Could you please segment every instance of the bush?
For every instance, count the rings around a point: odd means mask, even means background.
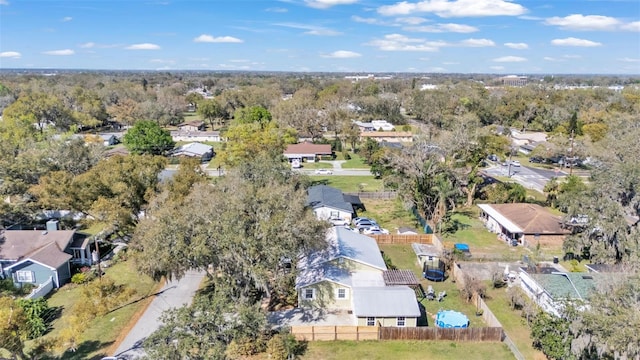
[[[77,273],[72,276],[71,281],[74,284],[83,284],[87,282],[88,282],[87,275],[86,277],[85,273]]]
[[[293,359],[305,353],[306,347],[306,342],[296,340],[292,334],[288,333],[281,333],[273,336],[267,343],[267,354],[270,359],[279,360]]]
[[[349,152],[345,151],[343,151],[343,156],[345,160],[350,160],[351,158],[351,154],[350,156]]]
[[[256,339],[244,339],[232,340],[227,347],[225,354],[228,358],[233,359],[243,359],[249,356],[257,354],[263,352],[265,349],[265,343],[263,339],[260,338]]]

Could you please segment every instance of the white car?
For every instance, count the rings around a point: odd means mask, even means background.
[[[332,171],[328,169],[316,169],[315,172],[316,175],[331,175],[332,173]]]
[[[366,235],[374,235],[389,234],[389,231],[385,229],[383,229],[377,226],[371,226],[373,227],[365,228],[362,233]]]
[[[519,161],[518,160],[515,160],[511,161],[511,166],[518,167],[522,166],[521,165]]]
[[[330,218],[329,221],[333,226],[348,226],[349,224],[349,222],[343,219],[337,218]]]

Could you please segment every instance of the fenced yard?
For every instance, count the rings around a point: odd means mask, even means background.
[[[370,237],[374,238],[379,245],[386,244],[410,244],[414,243],[429,244],[433,244],[433,235],[431,234],[405,235],[388,234],[386,235],[367,235]]]
[[[426,341],[430,340],[439,341],[449,341],[500,342],[503,338],[503,333],[502,328],[496,327],[460,328],[461,329],[430,327],[383,327],[361,326],[291,326],[291,332],[297,339],[311,341],[362,340],[417,340]]]

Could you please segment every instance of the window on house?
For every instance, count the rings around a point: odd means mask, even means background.
[[[34,275],[35,274],[31,271],[17,271],[16,273],[16,277],[18,282],[33,283],[35,282]]]
[[[341,288],[337,290],[337,298],[340,299],[346,299],[347,297],[346,289],[345,288]]]
[[[375,317],[367,317],[367,326],[375,326]]]
[[[404,327],[406,322],[405,317],[398,317],[397,320],[397,326],[400,327]]]
[[[330,214],[330,218],[340,218],[340,215],[339,211],[331,211]]]
[[[304,299],[309,300],[311,300],[315,298],[315,290],[313,289],[305,289],[304,292]]]

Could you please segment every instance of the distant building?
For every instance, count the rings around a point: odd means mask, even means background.
[[[499,78],[502,84],[502,85],[509,86],[523,86],[527,85],[528,81],[528,77],[525,76],[509,75]]]

